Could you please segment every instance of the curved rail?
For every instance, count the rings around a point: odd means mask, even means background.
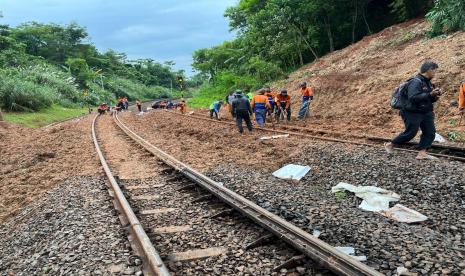
[[[205,189],[230,206],[249,218],[281,239],[319,264],[339,275],[349,275],[353,276],[366,275],[383,275],[370,267],[360,262],[352,257],[340,252],[333,247],[290,223],[253,203],[245,198],[228,189],[206,176],[197,171],[154,146],[131,130],[119,119],[116,113],[114,119],[117,125],[132,139],[148,151],[173,168]]]
[[[154,247],[140,223],[133,211],[129,203],[125,197],[113,175],[108,165],[102,152],[97,139],[95,127],[98,116],[97,114],[92,123],[92,137],[98,155],[103,168],[110,182],[112,191],[115,199],[115,206],[120,213],[124,217],[125,223],[128,228],[131,235],[128,239],[135,243],[131,243],[133,248],[143,260],[145,275],[155,275],[166,276],[170,275],[160,256]]]
[[[379,143],[375,144],[348,140],[333,138],[325,137],[314,135],[307,134],[293,131],[288,131],[273,129],[262,127],[254,127],[254,129],[275,133],[286,134],[320,140],[324,141],[342,143],[374,147],[379,147]],[[447,154],[430,152],[429,154],[438,157],[460,161],[465,163],[465,157],[456,156]],[[213,122],[215,123],[224,124],[235,125],[235,123],[226,121],[220,121],[200,116],[193,115],[189,115],[190,118]],[[438,148],[443,149],[447,149],[459,151],[462,150],[465,152],[465,148],[457,147],[452,147],[440,145],[433,145]],[[358,138],[363,138],[374,142],[383,140],[384,138],[377,137],[371,136],[361,136]],[[409,149],[403,148],[394,148],[394,150],[399,151],[417,153],[419,152],[416,150]],[[171,111],[165,111],[171,113],[181,116],[186,116],[179,113]],[[300,127],[292,127],[300,130]]]

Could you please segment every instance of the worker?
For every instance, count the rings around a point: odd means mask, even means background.
[[[264,96],[265,92],[263,89],[259,91],[259,94],[252,97],[251,106],[252,109],[255,115],[256,123],[257,121],[258,125],[263,127],[265,123],[266,119],[267,110],[271,109],[268,99],[265,95]]]
[[[185,100],[183,99],[182,99],[178,106],[180,110],[181,114],[185,115],[184,114],[186,113],[187,109],[187,104]]]
[[[427,61],[421,66],[419,74],[412,78],[408,85],[405,97],[405,102],[402,107],[400,113],[405,126],[405,131],[400,134],[390,142],[385,144],[385,148],[388,154],[392,154],[395,146],[407,143],[414,138],[420,129],[422,132],[418,146],[419,152],[416,158],[418,159],[437,160],[437,158],[427,154],[427,149],[430,148],[435,138],[436,132],[434,117],[434,103],[438,100],[441,95],[441,90],[434,87],[431,81],[434,77],[439,66],[435,63],[431,61]]]
[[[117,106],[116,106],[118,111],[123,111],[125,108],[124,99],[122,98],[120,98],[117,104]]]
[[[465,82],[463,82],[460,87],[459,96],[459,110],[462,112],[460,113],[464,113],[465,109]]]
[[[272,115],[274,113],[275,109],[275,102],[276,94],[271,90],[270,86],[265,86],[264,88],[265,92],[265,96],[267,96],[269,104],[270,104],[270,108],[268,111],[268,115]]]
[[[227,103],[228,108],[228,112],[232,114],[233,114],[232,109],[232,103],[235,99],[234,93],[232,92],[231,92],[226,96],[225,101],[226,105]]]
[[[246,96],[249,101],[251,101],[253,97],[254,96],[252,92],[249,92],[249,94],[248,92]]]
[[[138,109],[139,113],[142,113],[142,105],[140,101],[141,100],[136,100],[136,105]]]
[[[302,104],[297,117],[298,119],[302,119],[306,118],[310,116],[310,104],[313,99],[314,95],[314,91],[311,87],[307,87],[307,83],[303,81],[300,85],[300,92],[302,96]]]
[[[124,108],[126,110],[128,110],[129,104],[128,98],[126,97],[123,98]]]
[[[284,89],[276,96],[276,103],[277,113],[276,117],[278,121],[282,119],[284,119],[284,115],[286,115],[287,122],[291,120],[291,98],[288,94],[288,90]]]
[[[218,121],[220,119],[219,114],[221,107],[223,103],[223,101],[221,100],[213,102],[210,106],[210,118],[213,119],[213,115],[215,115],[215,117]]]
[[[243,97],[243,95],[242,91],[238,90],[234,93],[235,98],[236,99],[232,101],[232,116],[236,118],[236,122],[238,129],[241,134],[243,134],[243,131],[242,120],[244,120],[249,131],[250,132],[252,132],[252,123],[250,117],[252,114],[252,109],[249,100],[245,97]]]
[[[107,111],[109,110],[109,106],[105,103],[104,103],[100,105],[97,110],[99,115],[104,115],[106,112]]]

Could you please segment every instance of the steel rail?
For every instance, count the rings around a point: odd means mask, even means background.
[[[154,247],[128,202],[118,184],[112,173],[100,147],[97,139],[96,130],[96,122],[99,115],[96,115],[92,123],[92,136],[95,147],[101,163],[107,177],[110,182],[111,190],[113,193],[115,201],[115,206],[119,212],[124,218],[125,224],[129,229],[130,234],[129,239],[133,248],[143,260],[144,269],[145,275],[153,275],[166,276],[171,275],[163,262],[160,256]]]
[[[262,127],[254,127],[254,129],[270,132],[283,134],[287,134],[314,139],[331,142],[350,144],[357,145],[373,147],[379,147],[379,144],[374,144],[354,141],[332,138],[313,135],[291,131],[278,130]],[[465,163],[465,157],[461,157],[457,156],[438,153],[434,153],[430,152],[429,154],[438,157],[460,161]],[[201,120],[208,121],[220,124],[224,124],[235,125],[235,123],[226,121],[220,121],[212,119],[194,115],[188,115],[188,117]],[[394,150],[399,151],[405,152],[418,153],[418,150],[407,149],[403,148],[394,148]],[[181,116],[186,116],[179,113],[171,111],[164,111]],[[380,139],[369,139],[374,137],[367,136],[366,139],[375,141]]]
[[[357,275],[383,275],[372,268],[345,254],[337,250],[333,247],[290,223],[253,203],[245,198],[228,189],[211,179],[154,146],[127,127],[115,113],[114,118],[116,123],[127,135],[141,146],[165,163],[170,166],[214,195],[218,198],[272,233],[277,237],[283,240],[293,247],[307,256],[320,265],[325,267],[339,275],[349,275],[353,276]]]

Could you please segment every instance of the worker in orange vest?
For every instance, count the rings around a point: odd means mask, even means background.
[[[276,117],[278,121],[282,119],[284,119],[284,115],[286,115],[287,122],[291,120],[291,98],[288,94],[287,90],[283,89],[276,97],[276,103],[277,113]]]
[[[261,126],[264,126],[266,119],[267,110],[271,109],[271,107],[268,100],[268,97],[264,95],[265,91],[263,89],[259,91],[258,95],[254,95],[252,98],[251,103],[251,107],[255,115],[256,122]]]
[[[465,82],[463,82],[460,87],[459,96],[459,110],[463,113],[465,109]]]
[[[268,113],[268,115],[272,115],[274,113],[275,109],[275,103],[276,93],[274,93],[270,87],[271,86],[265,86],[264,88],[265,92],[265,96],[267,96],[269,104],[270,104],[270,109]]]
[[[307,87],[307,83],[303,81],[300,85],[300,88],[301,86],[300,92],[302,96],[302,104],[298,114],[297,118],[300,119],[306,118],[310,116],[310,104],[313,99],[314,95],[314,91],[311,87]]]
[[[187,104],[185,100],[183,99],[182,99],[178,106],[180,110],[181,114],[185,114],[187,110]]]

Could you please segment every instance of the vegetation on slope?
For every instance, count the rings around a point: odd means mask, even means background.
[[[90,41],[85,28],[73,23],[67,25],[45,24],[34,22],[28,22],[15,27],[0,24],[0,106],[4,111],[29,112],[37,111],[51,107],[55,104],[65,107],[80,107],[90,105],[96,105],[102,102],[114,102],[117,97],[127,97],[131,100],[139,99],[143,100],[171,96],[170,87],[178,88],[177,81],[180,76],[184,77],[184,71],[175,72],[172,68],[173,62],[161,64],[150,59],[128,60],[125,54],[110,50],[101,54]],[[197,82],[188,82],[187,85],[195,84]]]
[[[209,83],[203,86],[192,102],[196,105],[206,105],[210,99],[223,98],[225,94],[236,88],[255,89],[270,81],[284,78],[292,71],[327,54],[346,47],[365,37],[394,24],[427,14],[427,18],[432,22],[430,37],[459,30],[465,30],[465,5],[463,1],[443,0],[356,0],[350,1],[338,0],[334,1],[312,0],[295,1],[289,0],[241,0],[237,5],[226,10],[225,15],[230,21],[230,27],[238,33],[237,38],[211,48],[198,50],[194,54],[194,68],[209,79]],[[224,82],[224,76],[228,76],[228,82]],[[240,85],[246,79],[246,84]]]

